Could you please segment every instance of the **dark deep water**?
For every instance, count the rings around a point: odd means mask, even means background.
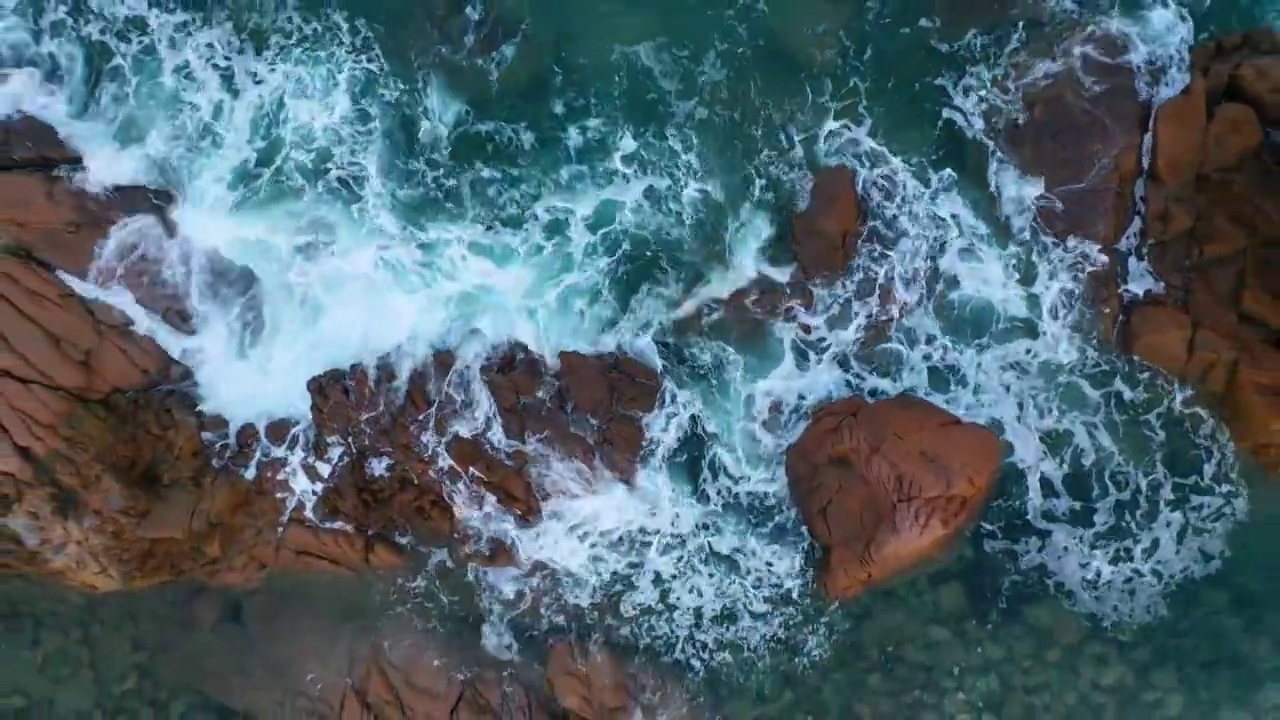
[[[0,61],[36,70],[58,93],[38,107],[60,128],[94,147],[128,150],[108,173],[180,188],[187,220],[223,235],[221,249],[267,278],[281,276],[322,291],[299,299],[282,291],[272,335],[248,358],[196,368],[207,402],[227,415],[290,411],[299,379],[411,342],[451,346],[474,327],[545,350],[616,345],[660,357],[681,395],[653,433],[682,443],[641,475],[638,496],[579,497],[530,535],[487,517],[476,521],[567,577],[543,618],[517,614],[526,579],[442,570],[421,583],[282,577],[229,603],[237,610],[209,619],[202,594],[184,586],[93,598],[12,578],[0,583],[0,715],[23,717],[230,717],[251,698],[285,698],[306,688],[311,667],[396,615],[421,619],[440,643],[479,654],[483,645],[536,665],[555,631],[600,631],[621,649],[687,678],[690,692],[724,718],[1274,718],[1280,706],[1280,488],[1252,483],[1247,521],[1220,529],[1231,551],[1219,571],[1165,583],[1169,573],[1212,560],[1193,549],[1151,572],[1113,557],[1091,558],[1105,532],[1068,534],[1074,555],[1054,563],[1018,540],[1064,522],[1030,500],[1022,487],[1053,480],[1051,466],[1067,467],[1059,488],[1120,475],[1145,484],[1181,478],[1229,490],[1249,474],[1224,458],[1223,440],[1162,381],[1092,349],[1063,350],[1080,341],[1052,309],[1050,285],[1079,283],[1070,263],[1010,243],[1022,231],[999,216],[994,197],[1017,189],[988,183],[986,147],[943,117],[957,102],[983,100],[953,82],[995,65],[1023,22],[1016,58],[1044,53],[1066,29],[1112,15],[1112,2],[793,0],[789,2],[503,2],[492,20],[468,22],[453,2],[296,3],[293,15],[238,1],[225,13],[188,1],[185,14],[137,2],[41,3],[0,0]],[[779,489],[779,448],[749,432],[774,400],[794,419],[825,396],[907,389],[923,393],[964,417],[1004,429],[1012,447],[1003,490],[985,525],[949,564],[832,611],[811,598],[807,545]],[[903,238],[893,262],[934,269],[962,302],[936,304],[901,332],[909,356],[866,368],[842,353],[840,332],[797,359],[781,337],[747,347],[673,341],[665,321],[682,298],[740,264],[784,263],[769,228],[795,204],[812,166],[835,160],[856,165],[882,227]],[[1189,3],[1196,37],[1280,20],[1274,1]],[[1088,391],[1114,382],[1137,389],[1133,403],[1104,402],[1116,414],[1099,422]],[[980,260],[937,267],[942,249],[970,239]],[[1110,586],[1072,585],[1072,568],[1114,568]],[[1125,1],[1113,15],[1139,24],[1156,2]],[[331,249],[331,264],[290,254],[308,242]],[[1062,429],[1026,419],[1037,406],[1054,408]],[[1142,420],[1154,414],[1168,434],[1153,447]],[[1072,448],[1082,435],[1103,451],[1091,461]],[[1169,33],[1141,34],[1155,57]],[[1142,539],[1145,525],[1108,530]]]

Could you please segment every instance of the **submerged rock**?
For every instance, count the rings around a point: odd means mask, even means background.
[[[1178,378],[1193,383],[1203,396],[1218,408],[1239,446],[1254,455],[1273,476],[1280,470],[1280,155],[1268,153],[1266,136],[1277,132],[1280,85],[1273,73],[1280,64],[1280,36],[1272,29],[1218,39],[1193,51],[1193,81],[1156,111],[1144,239],[1147,255],[1165,291],[1137,302],[1126,312],[1121,339],[1122,348]]]
[[[812,537],[823,553],[817,579],[825,595],[835,601],[851,599],[941,556],[981,514],[993,490],[1001,462],[1001,442],[990,430],[966,422],[919,398],[903,395],[874,403],[854,397],[821,407],[786,456],[786,471],[791,494]]]
[[[563,640],[553,644],[547,661],[546,678],[550,694],[569,720],[626,720],[650,718],[657,720],[683,720],[707,716],[690,701],[683,687],[664,675],[640,664],[629,664],[607,647],[597,643]]]
[[[547,680],[553,696],[570,717],[576,720],[622,720],[632,717],[636,708],[625,666],[613,653],[602,647],[588,646],[577,642],[563,641],[552,646],[547,666]]]

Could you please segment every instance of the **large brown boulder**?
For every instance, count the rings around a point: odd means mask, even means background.
[[[1280,38],[1273,29],[1215,40],[1194,50],[1192,81],[1186,89],[1157,109],[1144,239],[1153,270],[1166,287],[1162,295],[1146,298],[1127,311],[1121,338],[1122,348],[1178,378],[1193,383],[1205,399],[1218,408],[1240,447],[1253,454],[1272,474],[1280,470],[1280,154],[1269,148],[1280,120],[1271,112],[1280,100],[1280,86],[1268,78],[1280,59]]]
[[[873,403],[854,396],[819,408],[798,440],[786,452],[786,470],[790,491],[809,533],[822,552],[817,580],[828,599],[848,600],[943,555],[963,532],[980,516],[995,485],[1001,461],[1001,442],[989,429],[962,421],[948,412],[916,397],[903,395]]]

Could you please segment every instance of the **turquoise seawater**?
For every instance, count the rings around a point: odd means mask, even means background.
[[[193,367],[204,406],[239,422],[306,414],[308,376],[391,352],[412,360],[439,348],[458,348],[463,361],[512,338],[542,351],[622,349],[660,367],[667,384],[636,486],[595,482],[566,467],[546,479],[545,521],[530,529],[472,497],[464,521],[514,547],[527,564],[512,570],[433,568],[386,587],[333,579],[277,580],[232,602],[243,609],[213,625],[193,622],[194,591],[183,587],[91,598],[8,578],[1,586],[0,711],[30,717],[221,717],[303,689],[316,642],[358,639],[392,609],[428,622],[448,645],[536,665],[552,636],[601,634],[622,652],[680,677],[710,713],[729,718],[1280,718],[1280,496],[1254,482],[1220,426],[1176,385],[1093,344],[1083,327],[1078,292],[1092,252],[1043,237],[1029,224],[1033,181],[1014,172],[995,144],[997,120],[1015,106],[1005,83],[1011,69],[1046,60],[1068,35],[1092,24],[1127,37],[1152,100],[1177,89],[1189,43],[1214,34],[1280,20],[1275,2],[1041,2],[1030,0],[491,1],[234,3],[0,0],[0,113],[30,112],[54,124],[86,155],[91,183],[142,182],[178,191],[176,218],[187,240],[252,267],[264,283],[261,334],[246,335],[230,308],[196,298],[198,334],[183,339],[139,315],[139,325]],[[787,498],[780,457],[815,404],[854,392],[877,396],[910,390],[1002,434],[1008,452],[999,497],[970,539],[946,565],[835,609],[813,597],[810,547]],[[689,309],[787,265],[785,218],[804,202],[812,169],[835,162],[853,165],[876,237],[842,284],[820,293],[807,336],[786,322],[751,339],[678,330]],[[873,351],[862,345],[882,288],[900,302],[894,333]],[[315,490],[299,477],[295,490],[304,503]]]

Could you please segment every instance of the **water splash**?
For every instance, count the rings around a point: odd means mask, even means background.
[[[560,459],[533,443],[526,450],[548,458],[538,479],[547,495],[541,523],[525,528],[472,487],[453,489],[463,524],[508,543],[523,561],[520,568],[470,569],[487,617],[486,642],[496,653],[518,653],[517,629],[589,622],[701,670],[782,647],[802,659],[823,651],[825,609],[811,602],[807,541],[788,499],[780,459],[815,404],[844,394],[913,392],[1001,433],[1008,446],[1007,491],[984,525],[986,545],[1053,587],[1077,609],[1120,624],[1157,617],[1171,587],[1214,570],[1244,503],[1226,433],[1176,387],[1089,344],[1081,330],[1080,287],[1100,259],[1093,246],[1044,238],[1031,221],[1040,181],[1020,175],[1000,151],[988,112],[1016,106],[1006,69],[1026,57],[1025,33],[972,35],[961,45],[933,47],[969,68],[942,83],[950,102],[941,115],[990,156],[985,180],[938,166],[929,150],[886,138],[863,72],[880,68],[871,52],[844,43],[826,60],[781,83],[761,70],[778,17],[743,4],[702,41],[650,41],[615,49],[602,67],[562,56],[546,71],[555,81],[537,111],[466,91],[442,66],[407,72],[387,58],[378,28],[337,13],[196,14],[97,0],[83,13],[17,6],[0,21],[0,58],[17,69],[0,86],[0,113],[29,112],[56,125],[86,156],[88,186],[133,182],[176,188],[180,252],[170,252],[142,225],[117,227],[103,252],[145,245],[180,278],[190,276],[190,248],[213,250],[254,270],[262,284],[261,332],[249,342],[235,311],[189,287],[198,333],[183,337],[130,306],[141,327],[193,368],[204,407],[237,423],[307,415],[309,376],[392,353],[408,364],[442,347],[460,350],[450,389],[468,399],[455,431],[501,437],[477,368],[489,346],[516,339],[549,356],[560,350],[624,350],[660,368],[666,381],[659,410],[647,419],[646,459],[632,487]],[[811,160],[855,166],[874,235],[844,279],[818,291],[814,310],[772,326],[759,346],[743,349],[711,336],[678,337],[671,325],[705,300],[722,297],[758,275],[786,273],[768,243],[778,210],[803,204]],[[1173,88],[1189,35],[1185,16],[1159,3],[1142,14],[1098,21],[1126,37],[1153,99]],[[499,53],[474,60],[497,88],[512,55]],[[871,348],[864,339],[889,317],[897,320],[884,342]],[[300,480],[294,490],[309,498],[316,490]]]

